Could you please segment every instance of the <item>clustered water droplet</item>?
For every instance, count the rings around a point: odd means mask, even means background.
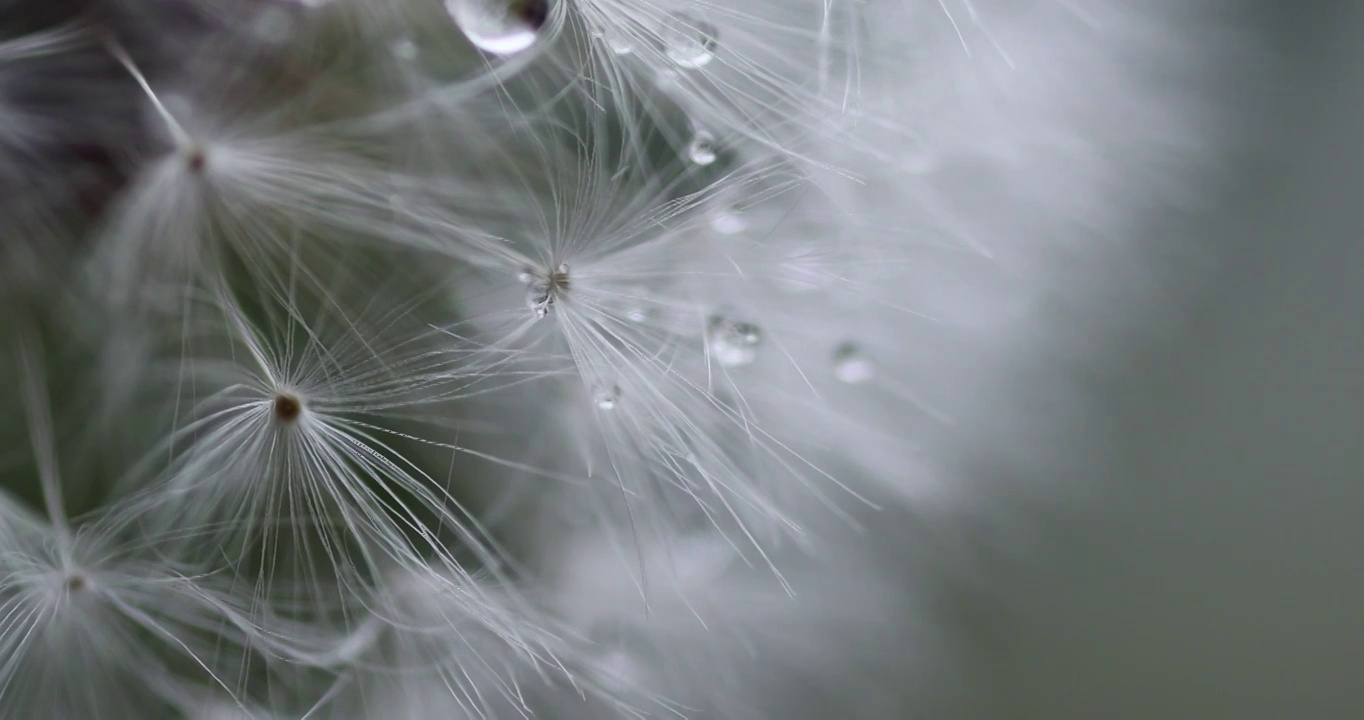
[[[842,382],[849,384],[859,384],[870,380],[875,374],[875,366],[859,346],[851,342],[845,342],[836,348],[833,355],[834,371],[835,377]]]
[[[694,135],[689,144],[687,150],[688,159],[693,163],[699,166],[707,166],[715,162],[718,156],[715,137],[710,132],[703,130],[698,130]]]
[[[681,68],[692,69],[700,68],[713,61],[718,43],[718,30],[713,24],[690,13],[684,12],[675,12],[665,18],[660,34],[665,55],[672,63]]]
[[[527,285],[526,302],[536,318],[545,318],[554,307],[558,296],[567,290],[570,284],[569,267],[566,263],[561,263],[555,270],[545,275],[541,275],[530,269],[524,269],[518,275],[518,279]]]
[[[497,55],[512,55],[523,51],[534,45],[550,16],[550,0],[445,0],[445,6],[448,13],[472,44],[486,52]]]
[[[756,358],[762,339],[761,329],[751,323],[731,320],[722,316],[714,316],[709,320],[707,328],[707,338],[710,356],[720,365],[728,367],[737,367],[751,364]]]

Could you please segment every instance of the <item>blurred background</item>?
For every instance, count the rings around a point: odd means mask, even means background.
[[[965,657],[982,685],[968,692],[969,715],[999,718],[1364,718],[1364,242],[1364,42],[1364,6],[1357,3],[1264,3],[1264,21],[1276,39],[1280,70],[1243,68],[1246,100],[1245,147],[1221,197],[1194,214],[1156,219],[1152,227],[1156,274],[1163,299],[1149,317],[1129,319],[1120,338],[1060,372],[1041,349],[1031,365],[1014,366],[1013,389],[1021,376],[1042,380],[1019,402],[1055,417],[1045,392],[1064,374],[1083,378],[1085,402],[1027,452],[1012,451],[1002,422],[993,456],[965,461],[987,482],[1075,481],[1076,494],[1063,502],[1027,510],[1026,529],[1007,538],[985,538],[976,571],[945,602]],[[1186,248],[1203,246],[1200,261],[1182,265]]]

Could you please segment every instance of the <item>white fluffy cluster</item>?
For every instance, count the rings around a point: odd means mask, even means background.
[[[946,693],[952,674],[925,617],[931,591],[912,576],[926,554],[915,519],[968,504],[979,493],[951,472],[943,449],[968,443],[1000,356],[1027,345],[1065,260],[1122,251],[1135,213],[1194,182],[1214,120],[1196,69],[1234,43],[1207,37],[1208,3],[1035,0],[122,0],[98,4],[6,0],[0,11],[0,423],[0,718],[355,719],[469,718],[902,718]]]

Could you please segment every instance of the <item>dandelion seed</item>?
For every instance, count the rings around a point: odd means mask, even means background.
[[[756,326],[746,322],[734,321],[721,316],[714,316],[709,320],[707,331],[710,355],[721,365],[727,367],[738,367],[751,364],[756,358],[762,339],[761,330]]]
[[[685,12],[678,12],[670,15],[665,19],[660,34],[664,47],[664,51],[669,60],[679,67],[687,69],[698,69],[710,63],[714,58],[715,50],[718,44],[718,30],[713,24]]]
[[[445,0],[446,10],[472,44],[484,51],[496,55],[512,55],[527,50],[538,40],[540,32],[549,19],[550,11],[550,0]]]
[[[849,342],[845,342],[836,348],[833,356],[835,378],[847,384],[859,384],[870,380],[875,374],[875,366],[856,344]]]

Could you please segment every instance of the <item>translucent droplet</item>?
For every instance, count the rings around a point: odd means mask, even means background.
[[[390,46],[390,53],[398,60],[404,62],[411,62],[417,59],[419,52],[417,45],[410,39],[404,38],[393,42]]]
[[[670,14],[665,20],[660,34],[665,54],[677,67],[693,69],[703,67],[713,60],[718,41],[718,30],[713,24],[685,11]]]
[[[569,288],[569,266],[565,263],[558,266],[553,272],[542,275],[530,269],[524,269],[518,273],[518,279],[527,285],[526,302],[536,318],[545,318],[554,307],[557,298]]]
[[[718,154],[715,137],[710,133],[704,130],[700,130],[695,133],[687,148],[688,159],[693,163],[699,166],[708,166],[716,161]]]
[[[549,17],[551,0],[445,0],[445,6],[448,13],[472,44],[484,51],[496,55],[512,55],[523,51],[534,45]]]
[[[748,226],[748,222],[741,207],[731,206],[722,209],[711,217],[710,225],[718,233],[725,235],[735,235],[744,231]]]
[[[634,43],[629,34],[618,28],[610,28],[596,32],[595,35],[602,40],[602,41],[610,51],[617,55],[628,55],[634,51]]]
[[[835,349],[833,357],[835,377],[842,382],[849,384],[858,384],[870,380],[875,374],[875,366],[856,344],[849,342],[842,344]]]
[[[612,410],[616,407],[620,399],[621,392],[618,386],[612,385],[599,387],[595,390],[593,396],[593,400],[595,404],[599,409],[607,411]]]
[[[710,354],[721,366],[736,367],[751,364],[756,358],[758,349],[762,341],[761,329],[751,323],[734,321],[718,316],[711,318],[708,324],[708,341]]]

